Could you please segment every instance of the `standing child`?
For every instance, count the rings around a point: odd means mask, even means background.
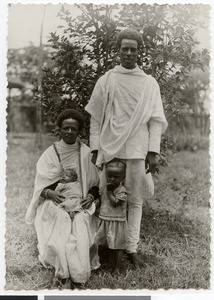
[[[95,238],[95,242],[99,245],[107,244],[109,249],[114,250],[114,273],[118,272],[120,268],[122,255],[122,250],[126,249],[126,217],[127,195],[126,189],[123,185],[125,174],[125,163],[121,160],[115,158],[106,164],[106,183],[101,191],[101,203],[99,217],[101,219],[98,231]]]

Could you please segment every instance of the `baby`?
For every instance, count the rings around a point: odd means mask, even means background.
[[[81,211],[82,209],[80,202],[82,198],[81,186],[79,182],[77,180],[78,177],[76,171],[73,169],[66,169],[64,172],[62,177],[55,190],[61,192],[61,194],[66,198],[63,202],[59,204],[59,206],[68,212],[71,218],[73,218],[75,214],[76,213]]]
[[[125,175],[125,171],[126,167],[123,161],[116,158],[106,164],[106,185],[102,192],[101,189],[101,203],[99,216],[100,220],[99,228],[95,238],[97,245],[107,244],[109,249],[112,249],[114,252],[114,268],[113,272],[116,273],[119,271],[121,263],[122,254],[122,250],[126,249],[126,218],[127,196],[127,192],[123,184],[124,179]]]

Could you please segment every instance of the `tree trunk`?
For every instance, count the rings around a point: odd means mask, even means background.
[[[36,114],[36,132],[35,147],[37,147],[40,149],[42,149],[42,109],[41,105],[43,93],[42,86],[42,75],[43,55],[43,47],[42,43],[43,27],[44,20],[45,14],[46,6],[44,6],[44,10],[42,19],[40,35],[40,40],[39,55],[39,59],[38,78],[38,89],[39,99],[37,99]]]

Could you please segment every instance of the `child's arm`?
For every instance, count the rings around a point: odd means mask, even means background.
[[[123,201],[122,202],[119,198],[118,200],[117,197],[115,197],[112,190],[107,190],[107,194],[109,201],[111,205],[111,206],[116,207],[120,205],[122,205]]]
[[[110,187],[111,188],[107,188],[107,195],[111,205],[114,207],[116,207],[123,204],[123,203],[127,201],[127,192],[125,188],[123,187],[116,191],[117,190],[113,189]]]
[[[95,204],[96,209],[98,209],[101,205],[101,198],[99,197],[97,198],[96,198],[94,202]]]

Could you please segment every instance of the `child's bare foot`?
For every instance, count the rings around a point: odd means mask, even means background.
[[[115,269],[114,267],[111,273],[112,276],[118,276],[120,273],[120,271],[119,267],[115,267]]]

